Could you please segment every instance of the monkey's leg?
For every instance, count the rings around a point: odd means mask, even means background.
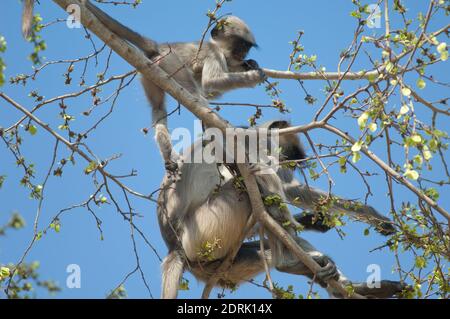
[[[177,167],[176,160],[178,156],[173,150],[173,148],[170,135],[167,128],[167,113],[165,105],[165,92],[152,82],[153,81],[148,80],[143,77],[141,80],[145,93],[152,106],[152,124],[155,130],[155,138],[165,164],[166,169],[169,171],[174,171]]]
[[[177,295],[181,278],[184,270],[184,261],[182,255],[178,251],[174,250],[169,253],[165,258],[162,264],[162,294],[161,298],[166,299],[173,299],[177,298]]]
[[[382,215],[372,207],[354,201],[337,198],[333,196],[335,199],[333,203],[332,211],[351,215],[355,219],[364,221],[374,226],[381,234],[386,235],[392,234],[396,231],[391,222],[390,219]],[[284,184],[284,190],[289,202],[298,207],[310,210],[314,210],[321,199],[326,198],[328,194],[322,190],[310,187],[299,183],[296,179],[293,179],[289,182]]]
[[[300,275],[311,275],[311,271],[302,263],[300,262],[281,246],[277,247],[268,240],[263,241],[266,248],[263,253],[260,249],[260,242],[259,241],[247,242],[242,245],[236,256],[231,267],[225,272],[220,274],[219,285],[226,286],[232,284],[239,284],[240,282],[247,281],[259,274],[265,271],[264,267],[264,263],[262,258],[266,258],[268,265],[282,272]],[[321,265],[323,265],[323,270],[315,277],[323,283],[330,278],[335,278],[338,274],[336,267],[329,257],[317,251],[306,241],[299,239],[299,243],[311,256],[315,260]],[[207,281],[211,275],[217,275],[216,270],[221,264],[222,260],[218,260],[206,264],[198,265],[191,263],[192,268],[191,271],[199,280]]]
[[[382,280],[369,286],[367,283],[354,283],[344,276],[340,270],[336,266],[332,259],[314,248],[311,244],[302,238],[296,237],[295,239],[301,248],[307,252],[322,268],[321,272],[314,275],[303,263],[299,262],[291,252],[283,248],[281,255],[274,263],[277,270],[288,273],[306,276],[327,290],[331,297],[338,298],[344,297],[327,285],[327,280],[334,278],[344,286],[351,285],[356,293],[371,298],[390,298],[402,292],[407,286],[399,282],[386,280]]]
[[[152,57],[158,53],[157,44],[153,41],[143,36],[127,27],[116,20],[94,5],[88,0],[81,0],[84,4],[107,28],[116,34],[121,38],[128,41],[142,50],[148,57]],[[25,0],[30,1],[32,0]]]
[[[386,280],[382,280],[376,283],[372,283],[370,288],[367,283],[351,283],[356,293],[360,294],[369,298],[391,298],[398,295],[403,291],[411,289],[407,284],[394,281]]]

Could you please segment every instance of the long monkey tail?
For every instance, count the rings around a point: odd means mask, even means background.
[[[93,4],[88,0],[84,0],[84,4],[107,28],[116,34],[121,38],[131,43],[144,52],[146,56],[150,58],[158,54],[158,46],[156,42],[143,36],[140,34],[132,30],[110,16]]]
[[[33,14],[34,0],[25,0],[23,1],[22,22],[22,33],[24,38],[26,39],[30,37],[31,33],[33,17]]]

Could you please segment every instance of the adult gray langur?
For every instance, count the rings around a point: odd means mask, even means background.
[[[211,141],[207,139],[200,139],[181,155],[172,151],[171,155],[178,159],[179,178],[174,179],[171,171],[167,171],[161,186],[157,210],[161,233],[167,245],[169,252],[163,263],[162,298],[175,298],[183,272],[187,270],[200,280],[208,282],[211,276],[219,276],[218,285],[228,287],[250,280],[258,274],[265,271],[264,257],[269,265],[282,272],[307,276],[326,289],[332,297],[343,297],[326,284],[331,277],[346,285],[352,284],[356,293],[371,297],[392,297],[406,287],[397,281],[380,281],[378,288],[370,288],[367,283],[351,283],[337,268],[331,258],[317,250],[308,242],[297,235],[298,223],[312,230],[327,231],[326,223],[315,222],[316,213],[297,215],[292,219],[288,207],[280,203],[288,204],[312,211],[320,210],[320,201],[327,197],[327,193],[302,184],[296,179],[292,168],[282,167],[271,174],[255,174],[259,189],[263,198],[275,195],[281,200],[273,205],[266,204],[267,211],[278,222],[282,224],[303,250],[307,252],[323,269],[315,275],[271,234],[267,233],[262,251],[259,241],[247,241],[240,248],[230,268],[226,272],[215,273],[222,261],[240,241],[240,234],[244,232],[252,209],[248,195],[244,188],[236,185],[237,179],[230,168],[234,163],[207,162],[193,162],[189,160],[194,152],[207,146]],[[337,198],[333,196],[335,200],[324,214],[344,213],[371,224],[383,235],[393,234],[395,230],[388,218],[380,214],[374,208],[353,201]],[[282,135],[278,141],[282,159],[290,161],[304,159],[306,155],[297,135]],[[271,130],[288,127],[288,123],[284,121],[272,121],[262,126]],[[252,170],[256,172],[260,164],[254,163]],[[254,236],[254,229],[247,236]]]

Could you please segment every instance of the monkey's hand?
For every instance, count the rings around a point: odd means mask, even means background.
[[[181,177],[181,172],[179,169],[178,163],[171,160],[169,160],[164,163],[164,167],[166,168],[166,173],[170,180],[171,179],[172,181],[176,181],[180,179]]]
[[[243,64],[244,68],[248,71],[256,71],[259,78],[259,82],[264,82],[267,78],[266,74],[264,72],[259,66],[259,65],[255,60],[251,59],[247,60],[245,60]]]
[[[178,164],[176,162],[169,160],[165,162],[165,167],[166,171],[170,174],[175,174],[177,172],[178,168]]]
[[[316,279],[325,283],[329,280],[333,279],[338,280],[340,275],[336,265],[332,259],[325,255],[322,254],[317,256],[313,256],[313,259],[322,267],[320,271],[316,273]]]

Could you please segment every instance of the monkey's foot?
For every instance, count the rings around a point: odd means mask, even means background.
[[[315,275],[315,280],[319,282],[323,282],[324,283],[331,279],[338,279],[340,275],[336,265],[330,258],[325,255],[320,255],[322,256],[314,256],[313,258],[322,268]]]
[[[382,281],[374,283],[369,288],[367,283],[354,283],[352,284],[354,288],[355,292],[368,298],[391,298],[399,295],[403,291],[410,289],[410,286],[406,285],[406,284],[395,281],[386,280],[382,280]]]

